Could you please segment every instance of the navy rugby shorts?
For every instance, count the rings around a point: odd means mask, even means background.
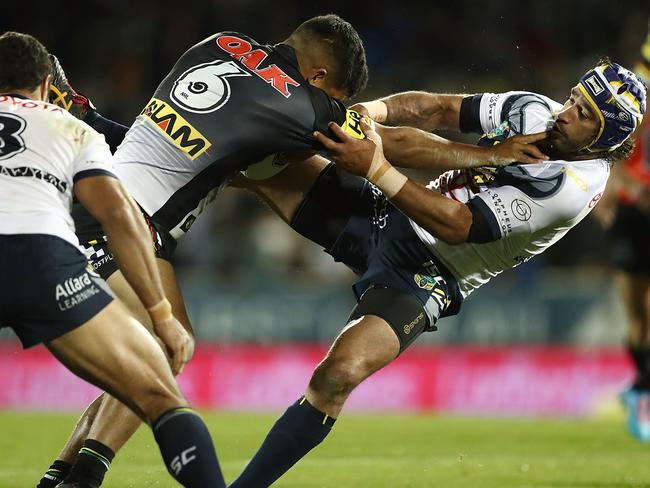
[[[348,265],[359,277],[352,287],[358,301],[370,288],[381,288],[392,289],[410,295],[419,301],[428,319],[427,330],[435,330],[435,323],[439,317],[449,316],[458,313],[462,299],[456,280],[418,238],[407,217],[390,203],[377,188],[361,178],[337,172],[333,163],[322,172],[297,211],[291,224],[293,228],[309,239],[321,245],[334,259]]]
[[[20,235],[0,235],[0,327],[12,327],[25,348],[44,342],[49,342],[82,325],[92,318],[112,301],[114,296],[104,281],[92,271],[85,257],[77,247],[58,237],[41,234],[24,234]]]

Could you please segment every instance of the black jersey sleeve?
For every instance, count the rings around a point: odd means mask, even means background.
[[[329,96],[322,90],[315,87],[310,87],[310,94],[315,113],[314,130],[330,135],[328,124],[333,121],[342,126],[346,119],[346,109],[342,102]]]
[[[462,133],[477,133],[482,134],[483,132],[480,119],[480,105],[483,94],[466,96],[462,101],[459,117],[459,126]]]

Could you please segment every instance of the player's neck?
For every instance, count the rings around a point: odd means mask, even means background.
[[[43,101],[41,93],[40,86],[32,91],[24,89],[11,89],[1,92],[0,96],[6,96],[10,95],[13,96],[17,96],[28,99],[38,101]]]

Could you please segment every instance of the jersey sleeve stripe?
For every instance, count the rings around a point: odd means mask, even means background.
[[[481,99],[483,95],[479,94],[480,95],[467,96],[462,100],[459,117],[459,123],[460,131],[464,133],[475,133],[482,134],[483,130],[480,119],[480,109]]]
[[[475,197],[470,200],[467,203],[472,213],[473,220],[469,233],[468,242],[481,243],[486,243],[495,241],[501,238],[501,231],[497,220],[494,214],[483,199],[479,197]]]
[[[84,178],[96,176],[108,176],[113,178],[118,179],[116,175],[109,171],[102,169],[92,169],[88,170],[84,170],[79,172],[74,175],[73,180],[74,183]]]

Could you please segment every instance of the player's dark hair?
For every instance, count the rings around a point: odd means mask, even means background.
[[[37,39],[30,35],[10,31],[0,35],[0,92],[6,92],[13,89],[34,91],[52,69],[47,50]]]
[[[359,35],[351,24],[334,14],[329,14],[311,18],[300,25],[292,35],[309,37],[321,41],[332,63],[334,63],[333,84],[347,93],[348,97],[353,97],[364,89],[368,80],[368,71],[364,47]]]
[[[634,149],[635,145],[635,141],[631,137],[626,140],[618,147],[612,151],[602,153],[602,158],[610,162],[622,161],[629,159]]]

